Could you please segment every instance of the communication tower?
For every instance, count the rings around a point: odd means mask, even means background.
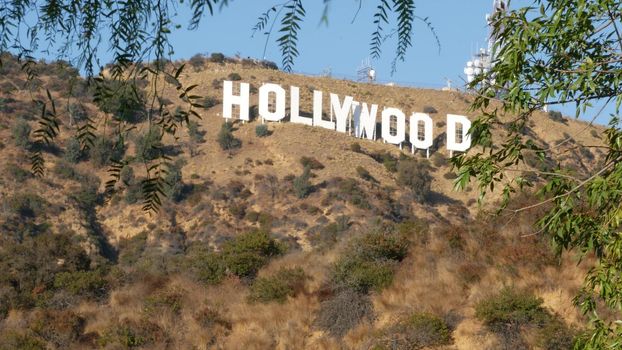
[[[357,81],[362,82],[367,82],[371,83],[375,82],[376,78],[376,71],[371,64],[371,61],[369,57],[362,61],[361,65],[357,71]]]
[[[486,20],[489,27],[488,44],[486,48],[480,48],[478,53],[473,55],[472,59],[467,62],[463,72],[466,76],[466,81],[470,84],[479,74],[486,73],[491,69],[494,63],[494,47],[497,39],[493,34],[493,26],[492,19],[496,17],[500,13],[505,12],[507,8],[507,0],[493,0],[493,14],[486,14]]]

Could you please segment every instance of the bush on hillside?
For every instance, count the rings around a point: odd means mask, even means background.
[[[98,137],[94,142],[93,146],[89,150],[89,157],[94,166],[99,167],[103,167],[109,165],[111,158],[118,161],[122,159],[125,153],[125,145],[118,143],[114,143],[110,138],[104,137]]]
[[[238,81],[242,80],[241,76],[236,72],[231,72],[227,77],[228,80],[233,81]]]
[[[203,143],[204,141],[203,137],[204,133],[199,130],[199,124],[195,121],[189,121],[188,124],[188,135],[192,143]]]
[[[577,338],[574,330],[568,328],[558,316],[551,313],[542,306],[543,300],[530,293],[505,286],[500,292],[480,301],[476,306],[476,317],[482,321],[492,331],[496,333],[507,346],[513,347],[525,346],[526,340],[521,335],[521,329],[528,327],[536,330],[535,339],[540,348],[553,350],[570,349],[574,347]]]
[[[476,306],[476,317],[484,322],[492,331],[503,331],[509,326],[518,326],[528,324],[542,325],[548,319],[548,314],[542,306],[543,300],[530,293],[508,287],[504,287],[500,292],[481,301]]]
[[[223,123],[217,137],[218,142],[220,146],[223,150],[228,150],[228,151],[232,150],[241,146],[241,142],[239,139],[235,138],[232,132],[233,130],[233,124],[227,121]]]
[[[275,301],[281,303],[285,302],[288,297],[292,297],[303,291],[305,287],[305,282],[308,278],[303,269],[299,267],[297,268],[282,268],[273,275],[266,277],[258,277],[253,283],[250,288],[249,300],[252,302],[260,302],[265,303]]]
[[[282,254],[284,249],[279,245],[277,241],[271,238],[267,232],[258,230],[239,235],[224,244],[222,252],[228,271],[240,277],[250,278],[254,278],[257,272],[272,258]]]
[[[397,169],[398,174],[397,177],[397,181],[400,185],[410,189],[414,195],[415,200],[421,203],[423,203],[429,200],[431,193],[431,186],[432,178],[427,167],[419,162],[412,160],[405,160],[399,162]]]
[[[309,180],[311,175],[310,168],[305,167],[302,174],[298,177],[293,180],[293,185],[294,193],[296,194],[297,198],[301,199],[307,197],[312,191],[312,186]]]
[[[423,111],[423,113],[430,114],[434,114],[438,113],[437,109],[435,107],[431,106],[424,106]]]
[[[256,126],[255,131],[256,136],[261,137],[266,137],[270,135],[271,133],[268,128],[268,126],[264,124],[261,124]]]
[[[32,173],[29,171],[22,168],[15,164],[11,163],[5,167],[7,173],[10,177],[13,180],[19,183],[23,183],[24,182],[32,177]]]
[[[377,181],[369,172],[368,170],[361,166],[357,166],[356,171],[359,176],[360,177],[365,180],[368,181],[376,183]]]
[[[42,216],[49,205],[47,201],[38,195],[32,192],[18,192],[8,199],[8,205],[9,211],[22,217],[31,218]]]
[[[406,257],[409,244],[405,236],[394,232],[372,231],[352,241],[334,265],[331,277],[333,283],[337,288],[344,287],[355,290],[361,293],[368,293],[372,291],[379,291],[389,286],[392,282],[395,269],[398,263]]]
[[[47,342],[49,346],[59,349],[66,349],[71,347],[82,335],[86,324],[86,320],[72,311],[66,310],[54,310],[45,309],[38,310],[33,314],[28,326],[29,329]],[[28,347],[22,348],[18,349],[28,349]],[[0,349],[3,347],[0,344]]]
[[[453,342],[450,328],[444,320],[434,314],[418,312],[412,315],[398,323],[389,327],[381,332],[381,339],[377,341],[375,349],[417,349],[449,345]]]
[[[356,153],[363,153],[362,147],[361,147],[360,143],[356,142],[353,142],[350,146],[350,150]]]
[[[155,127],[151,127],[145,134],[137,135],[134,141],[136,152],[136,156],[137,160],[142,161],[148,161],[156,159],[162,156],[163,153],[162,148],[162,134],[159,128]]]
[[[205,57],[201,54],[200,53],[193,55],[189,60],[190,65],[194,68],[195,71],[199,71],[200,69],[204,67],[206,61]]]
[[[143,120],[146,114],[145,104],[146,100],[145,94],[140,87],[132,83],[109,80],[105,82],[104,89],[105,92],[96,95],[94,101],[103,112],[112,114],[117,119],[130,123],[137,123]]]
[[[319,170],[324,169],[324,166],[320,161],[313,157],[308,157],[304,156],[300,158],[300,163],[303,167],[304,168],[308,168],[311,170]]]
[[[207,96],[203,99],[203,103],[202,104],[205,109],[209,109],[217,105],[220,101],[214,97],[210,96]]]
[[[87,120],[88,116],[88,113],[86,109],[83,104],[75,103],[73,103],[69,105],[68,109],[71,121],[74,123],[79,123]]]
[[[224,54],[216,52],[214,53],[212,53],[209,60],[215,63],[224,63],[225,59],[225,58]]]
[[[64,152],[63,158],[67,161],[74,164],[77,163],[84,158],[84,153],[81,147],[80,142],[77,138],[73,137],[68,140],[68,141],[65,147]]]
[[[29,124],[23,119],[19,119],[13,126],[11,131],[13,140],[15,145],[22,148],[27,148],[32,144],[29,137],[31,132],[31,128]]]
[[[556,122],[559,122],[564,123],[565,121],[561,112],[553,110],[550,110],[547,115],[552,120]]]

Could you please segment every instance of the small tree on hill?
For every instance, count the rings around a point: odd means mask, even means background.
[[[399,184],[410,189],[418,202],[423,203],[430,199],[429,198],[431,193],[431,187],[432,177],[429,173],[429,171],[426,166],[414,160],[403,160],[398,163],[397,170],[397,179]]]
[[[232,130],[233,132],[233,125],[230,121],[225,121],[222,125],[220,130],[218,134],[218,142],[222,149],[228,151],[232,150],[241,146],[241,141],[234,136]]]

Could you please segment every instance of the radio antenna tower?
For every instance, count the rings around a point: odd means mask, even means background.
[[[362,61],[361,65],[357,71],[357,81],[362,82],[367,82],[371,83],[375,82],[376,78],[376,72],[372,65],[371,66],[371,61],[369,57]]]
[[[486,48],[480,48],[478,53],[474,54],[471,60],[467,62],[464,72],[466,76],[467,83],[471,83],[477,75],[488,72],[492,67],[494,63],[494,48],[497,38],[492,34],[493,28],[492,19],[496,17],[500,13],[505,12],[507,8],[507,0],[493,0],[493,14],[486,14],[486,20],[489,27],[488,44]],[[490,82],[494,84],[494,80]]]

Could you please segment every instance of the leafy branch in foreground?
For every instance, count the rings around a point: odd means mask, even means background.
[[[492,19],[493,35],[496,39],[494,65],[490,72],[477,78],[471,86],[477,90],[472,108],[482,114],[473,124],[470,131],[474,147],[470,151],[451,160],[459,170],[456,186],[464,189],[471,178],[476,178],[482,196],[498,187],[502,188],[504,209],[511,194],[534,183],[522,176],[514,176],[511,171],[531,154],[541,158],[554,156],[555,146],[548,147],[527,141],[522,132],[535,113],[545,106],[567,103],[575,103],[577,116],[597,102],[612,106],[618,115],[622,98],[619,82],[622,78],[622,47],[621,24],[622,2],[618,0],[585,1],[577,0],[534,0],[530,6],[499,13]],[[589,267],[583,286],[573,301],[591,321],[591,329],[579,339],[576,349],[618,349],[622,343],[622,225],[622,126],[617,115],[612,115],[604,133],[602,149],[607,153],[598,166],[583,173],[573,174],[559,164],[556,169],[534,173],[545,184],[538,192],[543,196],[542,202],[523,208],[515,209],[514,212],[529,210],[546,205],[547,212],[538,222],[540,233],[549,235],[559,251],[576,253]],[[494,138],[492,131],[495,127],[508,130],[502,140]],[[578,149],[590,146],[577,144]]]

